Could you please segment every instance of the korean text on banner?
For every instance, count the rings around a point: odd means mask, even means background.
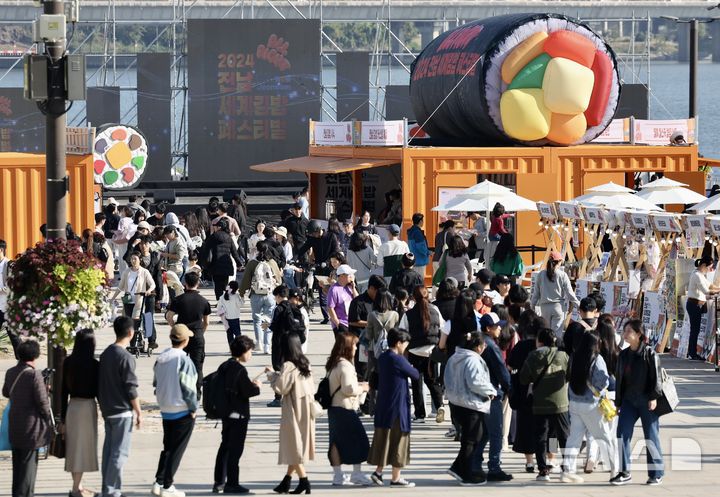
[[[624,143],[630,141],[630,128],[629,119],[613,119],[603,133],[593,140],[593,143]]]
[[[682,119],[680,120],[634,120],[634,139],[636,144],[655,145],[663,146],[670,144],[670,137],[677,131],[681,132],[687,143],[695,143],[695,119]]]
[[[360,145],[365,146],[400,146],[404,145],[405,139],[405,123],[401,120],[396,121],[365,121],[361,122]]]
[[[313,122],[313,144],[321,146],[349,146],[353,145],[352,126],[351,122],[328,123],[322,122]]]

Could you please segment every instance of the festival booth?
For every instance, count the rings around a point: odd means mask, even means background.
[[[46,219],[46,195],[45,156],[38,154],[12,153],[1,153],[0,158],[0,238],[6,240],[8,247],[7,253],[11,258],[33,245],[42,239],[39,229]],[[93,200],[96,190],[93,179],[93,157],[88,154],[74,155],[67,153],[67,171],[69,192],[67,198],[67,219],[78,234],[85,228],[94,227],[94,205]]]

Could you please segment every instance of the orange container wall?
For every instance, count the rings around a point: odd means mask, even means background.
[[[45,155],[5,153],[0,155],[0,237],[8,242],[8,256],[12,258],[18,253],[32,246],[42,238],[39,229],[46,219],[45,174]],[[70,191],[67,197],[67,209],[68,219],[78,236],[86,228],[94,227],[92,156],[67,155],[67,173],[70,179]]]

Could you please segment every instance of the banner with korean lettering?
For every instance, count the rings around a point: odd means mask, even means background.
[[[630,119],[614,119],[602,133],[591,142],[596,143],[625,143],[630,141]]]
[[[377,122],[369,121],[364,121],[360,123],[361,129],[360,137],[362,146],[403,146],[405,138],[405,123],[401,120],[395,121],[381,121]]]
[[[310,143],[320,146],[353,146],[353,138],[352,121],[345,122],[312,122],[311,127],[312,138]]]
[[[268,179],[267,173],[250,171],[249,166],[307,154],[309,120],[320,118],[320,28],[318,20],[293,20],[189,19],[188,24],[189,123],[188,133],[189,175],[192,180],[224,180]]]
[[[655,145],[670,145],[670,139],[674,132],[681,132],[684,138],[687,143],[694,143],[696,138],[695,124],[695,119],[682,119],[678,120],[634,120],[634,139],[636,144]]]

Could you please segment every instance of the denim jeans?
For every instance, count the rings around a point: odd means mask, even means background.
[[[703,311],[703,308],[699,306],[693,301],[688,300],[686,304],[686,309],[690,324],[690,333],[688,343],[688,349],[687,356],[693,358],[698,355],[697,350],[697,343],[700,331]]]
[[[490,406],[490,412],[484,415],[483,424],[482,436],[473,456],[473,472],[477,473],[482,472],[483,455],[485,448],[489,441],[488,468],[488,473],[492,473],[501,471],[501,455],[503,444],[503,418],[502,395],[492,399]]]
[[[290,269],[284,269],[283,274],[283,281],[286,286],[291,289],[297,288],[297,285],[295,281],[295,274],[294,270]]]
[[[102,476],[102,497],[121,497],[122,475],[123,467],[129,456],[131,437],[133,422],[133,416],[127,417],[115,418],[105,418],[105,436],[102,453],[102,462],[101,466]]]
[[[272,333],[270,330],[264,331],[261,326],[263,321],[270,323],[275,305],[275,301],[273,295],[260,295],[252,293],[250,297],[251,310],[256,344],[263,347],[266,352],[271,348],[271,341]]]
[[[463,407],[450,404],[450,408],[453,418],[459,424],[461,437],[460,444],[460,449],[456,458],[451,467],[454,471],[464,479],[467,479],[473,475],[472,458],[476,447],[484,432],[483,427],[483,420],[485,416],[482,412]]]
[[[621,446],[621,471],[630,472],[631,462],[631,442],[635,424],[639,417],[641,421],[646,447],[647,464],[649,477],[662,477],[664,473],[664,465],[659,436],[659,417],[653,412],[648,409],[648,399],[633,399],[625,398],[621,406],[617,431],[617,436],[620,440]]]
[[[577,459],[583,437],[587,430],[592,436],[592,440],[597,444],[599,449],[604,455],[603,460],[609,460],[611,474],[616,475],[619,465],[618,460],[615,434],[612,429],[613,423],[604,419],[598,408],[598,402],[579,402],[571,400],[569,405],[570,419],[570,432],[566,444],[563,463],[568,473],[576,473]]]

